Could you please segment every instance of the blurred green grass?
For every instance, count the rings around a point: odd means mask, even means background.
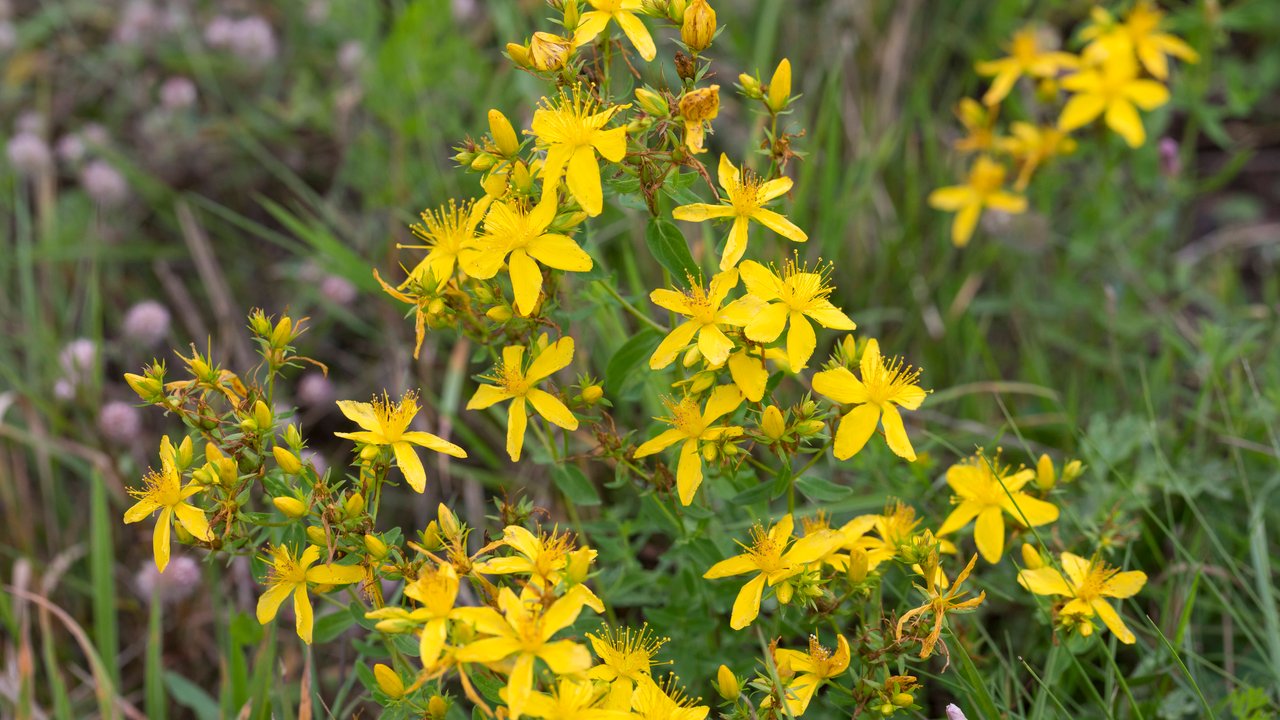
[[[1014,639],[1026,626],[984,625],[985,677],[963,660],[932,681],[972,707],[995,706],[1015,717],[1243,717],[1252,689],[1280,687],[1280,618],[1277,613],[1278,341],[1276,125],[1280,62],[1280,6],[1265,0],[1175,5],[1175,26],[1206,58],[1178,71],[1174,103],[1149,121],[1151,136],[1177,139],[1182,169],[1163,173],[1156,142],[1132,153],[1108,137],[1037,186],[1030,215],[987,226],[964,253],[947,243],[947,219],[926,207],[924,197],[962,171],[946,143],[958,130],[950,108],[980,88],[969,68],[1030,17],[1061,26],[1088,15],[1087,2],[792,2],[722,3],[721,84],[790,56],[801,98],[791,122],[805,128],[792,217],[814,238],[802,252],[840,262],[840,298],[865,332],[890,338],[938,390],[922,414],[932,454],[965,453],[998,437],[1011,453],[1057,447],[1087,461],[1092,493],[1069,520],[1093,538],[1128,538],[1132,562],[1150,573],[1148,651],[1082,659],[1060,649],[1020,658]],[[0,578],[67,611],[66,620],[8,590],[0,598],[5,667],[36,664],[0,701],[18,714],[37,703],[59,718],[112,713],[112,692],[154,718],[168,708],[205,717],[234,713],[255,695],[294,708],[304,666],[314,687],[347,688],[332,714],[351,710],[352,657],[299,658],[250,621],[243,568],[207,568],[208,603],[160,606],[135,592],[146,544],[116,523],[129,485],[154,451],[149,442],[114,443],[96,425],[103,401],[130,398],[119,378],[151,357],[119,335],[123,313],[136,300],[159,297],[174,311],[173,343],[212,343],[244,361],[232,338],[254,305],[315,318],[303,351],[332,365],[338,396],[358,397],[383,387],[419,386],[456,430],[497,437],[483,419],[454,420],[465,377],[465,352],[430,336],[422,364],[410,362],[411,327],[370,279],[369,266],[390,270],[416,210],[476,191],[449,160],[453,143],[482,131],[489,106],[527,120],[538,87],[501,58],[499,47],[540,27],[546,8],[531,2],[474,4],[468,20],[453,19],[466,2],[331,3],[327,19],[312,24],[303,5],[261,8],[278,32],[279,58],[255,75],[205,48],[196,23],[156,48],[109,41],[120,7],[66,0],[18,6],[19,51],[9,53],[0,102],[9,134],[24,109],[45,113],[51,138],[94,120],[117,138],[103,154],[125,173],[133,196],[124,208],[98,209],[68,176],[34,187],[0,170],[0,199],[10,251],[0,254],[0,377],[8,407],[0,417]],[[154,101],[122,87],[150,88],[172,74],[195,80],[199,110],[151,136],[141,132]],[[640,218],[610,214],[590,236],[614,267],[656,267],[638,247]],[[81,336],[102,348],[74,399],[55,398],[61,348]],[[506,463],[493,458],[454,473],[440,493],[464,493],[472,523],[484,524],[476,482],[499,487]],[[942,498],[924,471],[907,487],[865,477],[844,510],[877,508],[886,494]],[[624,576],[642,577],[633,547],[602,548],[603,586],[648,601]],[[732,101],[722,113],[712,151],[762,136]],[[625,340],[624,321],[583,312],[581,321],[619,329],[585,351],[605,358]],[[711,648],[679,658],[677,668],[693,682],[719,661]],[[319,280],[335,275],[356,287],[354,302],[324,295]],[[337,55],[353,39],[365,56],[355,74],[337,69]],[[334,419],[312,407],[304,417],[319,437]],[[274,684],[254,667],[284,667],[290,684]],[[691,627],[669,606],[654,610],[670,627]],[[620,286],[637,299],[644,294],[632,271]],[[668,569],[704,549],[689,548],[665,561]],[[435,503],[431,496],[412,501],[415,518]],[[143,438],[155,436],[162,420],[147,416]],[[691,594],[705,591],[691,574],[682,580]]]

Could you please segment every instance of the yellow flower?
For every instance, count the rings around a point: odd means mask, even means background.
[[[1047,566],[1036,569],[1024,569],[1019,572],[1018,581],[1023,587],[1036,594],[1072,598],[1061,610],[1062,615],[1090,618],[1096,614],[1121,642],[1133,645],[1135,637],[1112,606],[1104,598],[1128,598],[1140,591],[1147,581],[1147,575],[1140,571],[1121,572],[1116,568],[1109,567],[1099,559],[1089,561],[1068,552],[1062,552],[1061,563],[1066,572],[1066,578],[1055,568]]]
[[[659,288],[651,293],[650,298],[655,305],[690,318],[675,327],[657,347],[649,361],[650,368],[655,370],[666,368],[696,336],[698,352],[712,365],[719,365],[727,361],[734,344],[718,326],[744,326],[761,308],[760,300],[748,297],[739,299],[722,308],[722,304],[738,283],[739,275],[737,270],[731,269],[713,276],[706,290],[689,277],[690,289],[682,292]]]
[[[834,444],[834,454],[839,460],[847,459],[859,452],[876,429],[878,423],[883,425],[886,441],[891,451],[910,462],[917,458],[895,404],[909,410],[918,409],[927,394],[917,383],[919,371],[903,364],[902,360],[894,357],[887,364],[881,356],[877,340],[873,338],[868,341],[860,361],[861,380],[846,368],[840,367],[815,373],[812,383],[815,391],[838,403],[855,405],[838,423]]]
[[[639,684],[653,683],[651,673],[655,654],[668,639],[654,637],[646,626],[637,632],[627,628],[615,631],[605,625],[599,634],[587,633],[587,637],[601,662],[587,673],[587,677],[608,683],[609,691],[603,704],[606,708],[625,711],[630,709],[635,688]]]
[[[1006,97],[1018,79],[1024,75],[1035,78],[1047,78],[1055,76],[1060,70],[1075,67],[1079,60],[1069,53],[1042,49],[1038,29],[1028,26],[1015,33],[1008,48],[1009,56],[998,60],[979,62],[976,66],[978,75],[995,77],[982,101],[989,106],[996,105]]]
[[[424,492],[426,479],[424,467],[412,446],[418,446],[459,458],[467,458],[466,452],[458,446],[430,433],[407,430],[408,426],[418,411],[416,392],[406,392],[398,404],[393,405],[386,394],[370,403],[350,401],[338,401],[337,405],[343,414],[361,427],[361,431],[350,433],[335,433],[336,436],[372,446],[390,446],[397,463],[410,486],[418,493]]]
[[[312,643],[313,615],[312,605],[307,593],[309,583],[321,585],[344,585],[362,581],[365,576],[365,570],[361,566],[328,564],[312,567],[320,558],[320,548],[313,545],[306,548],[299,557],[295,557],[287,546],[279,545],[270,551],[267,581],[267,589],[258,600],[256,611],[258,621],[264,625],[270,622],[276,617],[279,607],[289,595],[293,595],[297,634],[307,644]]]
[[[947,613],[972,611],[985,600],[985,591],[980,592],[976,597],[965,600],[960,599],[969,593],[960,587],[970,575],[978,556],[973,556],[948,590],[945,578],[939,566],[937,553],[934,552],[928,567],[921,573],[925,580],[925,586],[915,585],[927,599],[922,605],[903,614],[900,618],[896,628],[896,639],[901,643],[904,628],[909,621],[913,626],[921,623],[924,613],[931,612],[934,617],[934,623],[930,631],[921,641],[922,645],[919,657],[923,659],[929,657],[938,643],[945,618]]]
[[[957,151],[965,153],[978,151],[983,152],[993,150],[996,143],[995,124],[999,114],[999,106],[988,107],[970,98],[965,98],[960,101],[955,110],[955,114],[967,132],[967,136],[954,142],[954,146]]]
[[[533,691],[529,697],[524,713],[531,716],[552,720],[626,720],[633,717],[629,712],[595,706],[601,695],[592,683],[565,677],[561,677],[558,681],[553,693],[549,695]]]
[[[834,288],[828,284],[830,265],[819,272],[810,272],[807,267],[798,266],[794,261],[787,261],[783,266],[781,276],[755,261],[746,261],[738,268],[750,294],[767,303],[744,328],[746,336],[753,341],[767,343],[777,339],[789,321],[790,327],[787,336],[788,363],[794,372],[804,368],[816,348],[816,337],[809,318],[830,329],[848,331],[855,330],[856,324],[827,299]]]
[[[421,245],[397,245],[405,249],[428,249],[428,254],[410,272],[408,277],[398,288],[402,290],[413,281],[434,286],[452,279],[461,251],[476,239],[476,230],[492,199],[487,196],[478,201],[468,200],[460,206],[451,198],[447,207],[420,212],[422,223],[409,226],[411,232],[427,244]]]
[[[1145,141],[1146,135],[1141,118],[1134,106],[1150,112],[1163,105],[1169,100],[1169,93],[1166,87],[1158,81],[1138,78],[1137,62],[1130,55],[1109,55],[1102,65],[1086,68],[1063,79],[1062,87],[1073,94],[1064,106],[1058,121],[1058,129],[1068,132],[1087,125],[1103,114],[1108,127],[1118,134],[1132,147],[1140,147]]]
[[[478,632],[491,637],[474,640],[461,647],[455,655],[463,663],[495,663],[515,656],[509,675],[506,697],[511,720],[517,720],[524,713],[533,691],[536,659],[542,659],[556,675],[564,675],[585,672],[591,665],[591,656],[586,648],[570,640],[551,640],[555,634],[574,623],[585,604],[583,594],[573,591],[545,606],[538,598],[528,591],[518,597],[510,588],[504,587],[499,591],[497,602],[501,612],[490,607],[463,608],[461,614]]]
[[[574,538],[568,533],[534,534],[522,526],[510,525],[504,529],[503,543],[517,552],[517,556],[491,558],[475,565],[473,571],[482,574],[528,574],[536,588],[552,589],[564,578],[574,553],[585,562],[584,569],[596,558],[596,550],[582,547],[573,552]],[[586,593],[588,606],[597,612],[604,612],[603,602],[588,588],[582,585],[582,592]]]
[[[847,670],[850,660],[850,648],[844,635],[838,636],[837,648],[834,652],[820,645],[817,636],[810,635],[808,652],[785,649],[775,650],[775,663],[780,667],[789,667],[796,675],[786,683],[787,696],[785,700],[789,712],[794,716],[801,716],[806,710],[820,685]]]
[[[755,220],[795,243],[808,240],[808,235],[781,214],[764,208],[765,204],[787,193],[792,187],[792,180],[786,176],[765,182],[749,170],[736,168],[722,153],[718,170],[718,180],[728,196],[725,204],[715,205],[698,203],[676,207],[672,216],[678,220],[697,222],[720,218],[732,218],[733,223],[720,263],[720,270],[727,270],[735,266],[743,256],[747,247],[749,221]]]
[[[1005,538],[1004,512],[1021,526],[1039,526],[1051,523],[1059,518],[1059,510],[1055,505],[1031,496],[1020,490],[1035,477],[1035,471],[1025,467],[1011,473],[1011,468],[999,465],[999,457],[992,458],[979,454],[949,468],[945,479],[955,493],[952,501],[958,505],[944,521],[936,534],[946,535],[961,529],[976,518],[974,537],[977,548],[987,562],[995,564],[1002,557]]]
[[[1047,126],[1041,127],[1028,123],[1019,121],[1011,125],[1011,137],[1001,139],[999,143],[1001,149],[1010,154],[1019,164],[1019,173],[1014,188],[1019,191],[1025,190],[1034,172],[1046,162],[1056,157],[1068,155],[1074,152],[1077,146],[1076,141],[1064,132],[1054,127]]]
[[[741,426],[711,426],[715,421],[737,409],[745,398],[734,385],[722,385],[713,390],[704,409],[700,411],[696,400],[687,396],[677,403],[670,400],[664,401],[672,417],[657,419],[674,426],[638,447],[634,457],[641,458],[657,453],[678,442],[682,442],[677,469],[677,489],[682,505],[689,505],[703,479],[701,448],[706,443],[713,443],[738,437],[745,433]]]
[[[511,279],[516,307],[520,314],[527,316],[535,309],[542,286],[543,275],[538,263],[563,271],[584,272],[594,267],[591,257],[568,236],[547,231],[557,212],[557,195],[553,190],[545,195],[538,204],[527,212],[513,202],[495,203],[484,220],[485,234],[470,247],[463,249],[460,259],[464,272],[478,279],[489,279],[495,276],[506,261]]]
[[[181,475],[177,466],[175,449],[167,435],[162,438],[160,449],[161,468],[160,472],[150,471],[143,477],[144,487],[139,490],[130,488],[128,493],[138,501],[126,511],[123,518],[124,522],[129,524],[138,522],[150,516],[157,510],[161,511],[153,533],[153,554],[158,571],[164,573],[170,558],[170,536],[172,524],[176,520],[195,538],[207,542],[213,540],[204,511],[185,501],[203,489],[198,485],[190,483],[184,488],[181,484]],[[189,448],[189,438],[183,442]]]
[[[690,91],[681,98],[678,106],[685,130],[685,145],[691,153],[698,154],[705,151],[704,143],[707,124],[718,116],[719,104],[719,85],[713,85],[709,87]]]
[[[968,244],[984,208],[991,208],[1014,214],[1025,212],[1027,205],[1026,197],[1002,190],[1006,174],[1005,167],[982,154],[976,160],[970,170],[966,184],[940,188],[932,192],[928,199],[930,206],[943,211],[957,212],[952,228],[951,239],[958,248]]]
[[[707,580],[757,572],[757,576],[744,585],[737,596],[732,611],[730,626],[737,631],[744,628],[758,616],[765,584],[771,587],[803,571],[805,566],[822,558],[842,543],[843,535],[837,531],[825,530],[804,537],[791,544],[795,519],[789,513],[766,532],[759,524],[751,529],[752,545],[738,544],[747,552],[716,563],[703,576]]]
[[[566,336],[547,346],[536,355],[525,369],[524,362],[525,346],[508,346],[503,349],[503,360],[491,378],[493,385],[481,385],[468,403],[467,410],[487,408],[498,402],[512,400],[509,410],[506,448],[513,463],[520,459],[528,418],[527,403],[544,418],[562,428],[572,431],[577,429],[578,421],[571,411],[556,397],[535,386],[539,383],[570,364],[574,353],[574,339]]]
[[[1100,62],[1109,57],[1119,55],[1134,54],[1155,79],[1165,80],[1168,76],[1168,54],[1192,63],[1198,62],[1199,56],[1188,44],[1171,34],[1159,32],[1164,15],[1151,0],[1142,0],[1133,6],[1123,23],[1117,23],[1112,15],[1101,7],[1095,7],[1092,12],[1091,24],[1081,31],[1080,38],[1089,42],[1082,54],[1088,62]]]
[[[382,608],[366,613],[367,618],[380,621],[379,626],[386,624],[393,631],[400,622],[421,625],[419,650],[421,663],[429,671],[434,669],[444,649],[448,633],[448,624],[450,620],[458,619],[462,614],[455,604],[459,589],[459,579],[453,566],[448,563],[440,563],[435,567],[425,565],[416,579],[405,586],[405,595],[423,606],[410,611],[397,607]]]
[[[664,683],[649,682],[639,684],[632,698],[632,708],[641,720],[704,720],[709,714],[710,707],[696,705],[697,700],[685,696],[683,690],[677,687],[677,680],[673,675],[669,675]]]
[[[626,127],[604,129],[614,114],[627,106],[615,106],[598,111],[597,102],[588,89],[575,85],[570,96],[562,94],[556,104],[544,98],[531,123],[531,128],[540,145],[546,146],[547,153],[542,172],[544,199],[549,195],[554,198],[557,185],[563,176],[570,193],[591,217],[601,214],[603,201],[600,170],[596,154],[611,162],[620,162],[626,154]]]
[[[579,47],[592,41],[605,29],[610,20],[616,22],[645,61],[652,61],[656,56],[656,47],[648,30],[636,14],[642,5],[641,0],[586,0],[594,9],[582,14],[574,36],[574,44]]]

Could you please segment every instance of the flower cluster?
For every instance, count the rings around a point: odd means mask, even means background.
[[[977,73],[992,80],[981,101],[965,98],[955,111],[967,134],[955,142],[957,152],[976,155],[963,184],[937,189],[929,197],[930,206],[955,214],[950,237],[957,247],[967,246],[985,209],[1017,214],[1027,210],[1026,189],[1037,172],[1055,159],[1075,153],[1079,142],[1070,134],[1101,120],[1132,149],[1144,145],[1147,135],[1139,110],[1151,112],[1169,101],[1170,56],[1194,64],[1199,56],[1187,43],[1163,29],[1164,15],[1151,0],[1138,0],[1122,19],[1098,6],[1077,36],[1082,49],[1076,54],[1060,50],[1053,29],[1030,25],[1014,33],[1005,58],[977,63]],[[1011,105],[1026,118],[1009,123],[1007,136],[1000,134],[999,121],[1002,108]],[[1025,78],[1034,90],[1021,102],[1010,101],[1012,90]],[[1011,189],[1006,184],[1011,166],[1015,174]]]

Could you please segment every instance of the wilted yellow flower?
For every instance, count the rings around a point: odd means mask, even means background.
[[[1168,89],[1158,81],[1139,78],[1137,63],[1130,55],[1109,55],[1101,65],[1086,68],[1065,78],[1062,82],[1062,88],[1072,93],[1072,97],[1066,102],[1058,121],[1058,129],[1067,132],[1087,125],[1103,115],[1107,126],[1122,137],[1130,147],[1140,147],[1145,141],[1147,135],[1135,106],[1149,112],[1163,105],[1170,99]]]
[[[741,426],[711,426],[714,422],[737,409],[743,401],[742,393],[733,385],[722,385],[712,391],[704,410],[700,410],[695,399],[687,397],[678,402],[665,401],[671,417],[657,419],[674,426],[638,447],[634,457],[640,458],[657,453],[678,442],[682,442],[677,469],[677,488],[681,503],[686,506],[690,504],[703,479],[701,448],[706,443],[714,443],[738,437],[744,432]]]
[[[798,717],[806,711],[817,690],[824,682],[845,672],[850,662],[850,648],[844,635],[837,636],[837,646],[834,652],[820,645],[817,636],[810,635],[808,652],[785,649],[775,650],[775,662],[779,667],[788,666],[796,675],[786,683],[786,705],[792,715]]]
[[[586,0],[594,10],[583,13],[574,35],[574,46],[581,46],[594,40],[606,27],[610,20],[616,22],[645,61],[652,61],[656,56],[656,47],[648,30],[636,14],[641,8],[642,0]]]
[[[295,557],[287,546],[280,545],[273,548],[266,559],[268,563],[267,589],[258,600],[256,614],[258,621],[264,625],[270,622],[276,617],[279,607],[289,595],[293,594],[296,632],[307,645],[312,642],[313,614],[312,605],[307,593],[309,583],[321,585],[345,585],[361,581],[366,576],[363,567],[351,565],[326,564],[312,567],[320,558],[320,548],[313,545],[307,547],[299,557]]]
[[[932,557],[932,567],[928,567],[921,573],[925,579],[925,586],[914,585],[927,598],[923,604],[903,614],[899,619],[896,629],[896,639],[901,642],[905,626],[909,623],[914,626],[921,622],[925,613],[932,613],[934,620],[931,630],[922,640],[920,659],[929,657],[938,643],[947,613],[971,612],[985,600],[985,590],[972,598],[961,600],[970,591],[960,589],[973,569],[977,559],[975,554],[948,589],[938,564],[936,551]]]
[[[410,486],[417,492],[425,492],[425,468],[412,446],[418,446],[459,458],[467,458],[466,452],[458,446],[430,433],[408,430],[408,426],[418,412],[417,395],[411,391],[406,393],[398,403],[393,405],[386,393],[380,398],[374,397],[372,404],[345,400],[336,402],[345,417],[359,425],[363,430],[351,433],[335,433],[336,436],[352,440],[370,446],[390,446],[397,463]]]
[[[159,453],[162,467],[159,472],[149,471],[143,479],[145,485],[141,490],[129,489],[129,494],[138,501],[125,512],[123,520],[126,524],[136,523],[149,516],[157,510],[161,511],[153,533],[153,554],[158,571],[164,573],[170,558],[170,537],[172,524],[176,521],[194,537],[205,542],[213,540],[205,512],[186,501],[203,489],[193,482],[182,488],[180,474],[176,460],[177,452],[166,434],[162,439]],[[189,447],[188,439],[183,441]]]
[[[721,154],[717,179],[729,197],[724,204],[716,205],[697,203],[674,208],[673,217],[678,220],[697,222],[721,218],[733,218],[733,224],[721,258],[720,269],[727,270],[735,266],[744,254],[747,246],[749,221],[755,220],[793,242],[805,242],[809,236],[783,216],[762,206],[787,193],[792,187],[792,180],[785,176],[765,182],[748,170],[735,167],[725,154]]]
[[[689,151],[696,154],[704,152],[705,133],[707,124],[718,116],[719,104],[719,84],[691,91],[681,97],[678,107],[685,128],[685,144]]]
[[[750,624],[758,615],[764,588],[773,586],[803,571],[805,566],[818,560],[840,546],[844,537],[837,531],[827,530],[808,535],[791,543],[794,525],[794,518],[788,513],[766,532],[759,524],[751,529],[751,545],[739,544],[747,552],[716,563],[702,577],[713,579],[758,572],[759,574],[742,587],[734,603],[730,624],[731,628],[739,630]]]
[[[706,0],[692,0],[688,5],[685,10],[681,27],[681,39],[690,50],[695,53],[700,52],[710,45],[714,37],[717,25],[716,14]]]
[[[534,32],[528,50],[529,63],[536,69],[542,71],[555,71],[564,67],[574,48],[573,40],[545,32]]]
[[[1085,60],[1092,63],[1102,62],[1113,56],[1131,54],[1136,56],[1151,75],[1160,80],[1168,78],[1168,54],[1191,63],[1199,62],[1199,54],[1177,36],[1159,31],[1165,14],[1150,0],[1140,0],[1132,8],[1122,23],[1117,23],[1110,12],[1098,5],[1093,8],[1090,24],[1081,31],[1080,38],[1089,42],[1083,52]]]
[[[547,346],[534,357],[526,369],[524,365],[526,348],[522,346],[508,346],[503,349],[503,360],[489,379],[494,385],[481,385],[468,403],[467,409],[485,409],[498,402],[510,400],[506,448],[513,463],[520,459],[528,418],[527,403],[540,415],[549,421],[567,430],[577,430],[578,421],[571,411],[556,397],[535,386],[539,383],[565,367],[572,361],[574,350],[574,338],[566,336]]]
[[[478,201],[468,200],[459,206],[452,198],[447,205],[433,210],[425,210],[420,213],[422,223],[410,225],[411,232],[426,244],[420,245],[402,245],[398,247],[409,249],[427,249],[428,253],[410,272],[408,278],[397,288],[403,290],[411,281],[434,286],[452,279],[462,249],[476,240],[476,230],[491,202],[488,196]]]
[[[1026,197],[1007,192],[1003,188],[1006,172],[1005,166],[983,155],[977,158],[970,170],[966,184],[939,188],[929,195],[928,202],[933,208],[957,213],[952,226],[951,239],[958,248],[967,245],[985,208],[991,208],[1014,214],[1025,212],[1027,205]]]
[[[584,272],[593,268],[592,259],[571,237],[548,230],[556,215],[558,203],[555,190],[545,194],[539,203],[527,212],[515,202],[496,202],[484,220],[485,234],[464,250],[460,257],[463,269],[474,278],[487,279],[494,277],[506,262],[511,280],[517,311],[526,316],[534,311],[542,287],[543,275],[538,263],[563,271]]]
[[[611,162],[620,162],[626,154],[626,127],[604,129],[614,114],[628,106],[615,106],[601,110],[589,90],[577,84],[569,95],[562,94],[555,104],[543,97],[541,106],[534,113],[531,128],[540,145],[546,146],[547,153],[542,172],[544,199],[549,196],[554,199],[557,185],[563,176],[570,193],[591,217],[601,214],[603,200],[600,170],[596,154]]]
[[[657,306],[690,318],[674,328],[654,351],[649,363],[651,369],[657,370],[669,366],[684,348],[696,337],[698,350],[710,365],[719,365],[727,360],[734,344],[725,334],[719,326],[744,326],[761,308],[760,300],[753,298],[741,298],[721,307],[730,292],[736,287],[739,277],[738,271],[732,269],[713,276],[706,290],[689,278],[691,288],[682,292],[666,289],[653,290],[649,298]]]
[[[1055,76],[1060,70],[1078,66],[1078,59],[1069,53],[1042,49],[1039,31],[1033,27],[1027,27],[1015,33],[1008,48],[1009,56],[998,60],[979,62],[976,67],[978,74],[984,76],[995,76],[991,86],[982,101],[989,106],[998,104],[1004,99],[1020,77],[1045,78]]]
[[[946,480],[955,493],[953,500],[957,505],[937,531],[937,535],[946,535],[961,529],[976,518],[974,537],[977,548],[987,562],[996,564],[1002,556],[1005,538],[1004,513],[1008,514],[1018,525],[1035,527],[1051,523],[1059,518],[1059,509],[1054,505],[1022,492],[1022,488],[1035,477],[1035,472],[1027,467],[1011,472],[1011,468],[1000,465],[998,456],[993,458],[980,453],[973,457],[951,466],[946,473]]]
[[[814,273],[790,260],[784,263],[780,276],[759,263],[750,260],[742,263],[739,270],[749,293],[767,303],[744,328],[745,334],[753,341],[767,343],[776,340],[788,324],[787,349],[788,363],[793,373],[804,368],[816,348],[817,341],[810,319],[827,328],[845,331],[857,329],[855,323],[828,299],[834,288],[828,284],[830,265]]]
[[[917,409],[927,394],[917,383],[919,371],[905,365],[897,357],[886,363],[881,356],[877,340],[872,338],[868,342],[860,361],[861,380],[846,368],[840,367],[815,373],[812,383],[814,390],[838,403],[855,405],[838,423],[834,444],[834,455],[841,460],[851,457],[861,450],[879,423],[883,425],[887,444],[894,453],[912,462],[916,457],[896,406],[911,410]]]
[[[1121,642],[1133,645],[1135,637],[1112,606],[1104,598],[1128,598],[1140,591],[1147,581],[1147,575],[1140,571],[1122,572],[1118,569],[1107,566],[1101,559],[1088,560],[1064,551],[1059,558],[1066,573],[1066,579],[1057,569],[1047,566],[1034,569],[1029,568],[1019,571],[1018,580],[1021,585],[1036,594],[1071,598],[1060,611],[1062,615],[1090,618],[1096,614]]]

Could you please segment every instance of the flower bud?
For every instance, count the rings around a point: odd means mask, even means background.
[[[635,92],[636,98],[638,103],[643,110],[650,115],[657,117],[666,117],[670,112],[668,103],[661,95],[645,88],[638,88]]]
[[[577,0],[564,0],[563,7],[563,26],[570,34],[578,27],[580,20],[580,12]]]
[[[500,323],[504,323],[510,320],[513,316],[511,308],[504,305],[499,305],[491,308],[485,313],[486,317],[495,322]]]
[[[324,528],[320,526],[308,526],[305,531],[305,535],[310,543],[317,546],[323,547],[327,545],[327,537]]]
[[[1037,549],[1029,543],[1024,543],[1021,547],[1021,552],[1023,563],[1026,569],[1038,569],[1045,566],[1045,564]]]
[[[374,672],[377,683],[379,687],[385,694],[394,699],[398,699],[404,695],[405,691],[405,687],[402,680],[394,670],[385,664],[377,663],[374,667]]]
[[[270,428],[273,423],[273,415],[270,408],[261,400],[257,400],[253,409],[253,417],[259,429],[265,430]]]
[[[506,46],[507,53],[516,64],[522,67],[532,67],[529,47],[515,43],[508,43]]]
[[[728,701],[736,701],[740,695],[741,689],[741,683],[730,669],[726,665],[722,664],[719,668],[717,673],[716,688],[721,697]]]
[[[126,373],[124,377],[129,385],[139,396],[142,400],[149,402],[160,402],[163,398],[163,385],[161,381],[151,377],[145,377],[131,373]]]
[[[820,420],[815,419],[796,424],[796,431],[803,436],[810,436],[820,434],[826,425]]]
[[[441,503],[438,507],[438,519],[441,532],[444,537],[450,539],[456,538],[460,534],[461,530],[460,524],[456,516],[448,507]]]
[[[770,405],[765,408],[763,413],[760,426],[765,435],[771,440],[776,442],[782,438],[786,431],[786,423],[780,410],[775,405]]]
[[[794,595],[795,586],[789,581],[779,584],[776,588],[775,592],[779,604],[786,605],[790,603]]]
[[[291,423],[286,429],[284,434],[286,442],[291,448],[297,448],[301,447],[303,441],[297,426]]]
[[[276,348],[282,348],[288,345],[289,341],[293,338],[293,320],[287,316],[283,316],[277,323],[273,329],[270,336],[270,344]]]
[[[865,580],[869,571],[869,557],[864,549],[858,548],[850,549],[849,565],[847,569],[847,576],[852,582],[859,583]]]
[[[683,15],[683,22],[681,26],[681,38],[684,43],[692,52],[697,53],[705,49],[710,45],[716,30],[716,14],[706,0],[693,0],[687,7]]]
[[[256,308],[249,314],[249,327],[254,334],[267,339],[272,333],[273,329],[270,321],[262,310]]]
[[[715,445],[709,443],[702,446],[701,451],[703,458],[708,462],[713,462],[716,460],[718,453]]]
[[[878,710],[882,715],[887,716],[891,715],[897,711],[897,708],[893,705],[889,703],[885,703],[880,706]]]
[[[1056,473],[1051,458],[1046,454],[1042,454],[1039,458],[1037,464],[1035,481],[1038,488],[1045,491],[1052,489],[1056,483]]]
[[[767,103],[772,113],[778,113],[785,109],[790,99],[791,87],[791,66],[788,59],[783,58],[777,67],[769,83]]]
[[[309,512],[307,506],[299,500],[295,498],[286,496],[281,496],[272,498],[272,503],[277,509],[288,517],[295,520],[305,517]]]
[[[914,697],[908,693],[897,693],[892,698],[893,705],[900,707],[910,707],[914,702]]]
[[[190,466],[193,461],[193,444],[190,436],[186,436],[176,449],[175,462],[179,469],[184,469]]]
[[[366,445],[361,448],[359,455],[360,459],[365,462],[370,462],[379,456],[380,450],[377,446],[371,445]]]
[[[592,548],[577,548],[569,554],[566,572],[568,579],[575,584],[579,584],[585,581],[589,574],[591,564],[596,554]]]
[[[763,96],[761,85],[758,79],[751,75],[743,73],[738,76],[739,85],[741,86],[743,94],[747,97],[753,99],[761,99]]]
[[[1067,483],[1071,482],[1079,478],[1082,474],[1085,468],[1084,464],[1079,460],[1072,460],[1064,466],[1061,478],[1062,482]]]
[[[422,533],[421,538],[421,543],[427,550],[434,551],[440,549],[443,545],[438,522],[433,519]]]
[[[488,114],[488,120],[491,134],[495,144],[503,156],[510,157],[515,155],[519,150],[519,141],[513,126],[503,113],[496,109],[489,109]]]
[[[599,385],[592,384],[582,389],[582,395],[583,401],[590,405],[599,401],[604,396],[604,389]]]
[[[573,40],[544,32],[535,32],[530,43],[529,50],[530,61],[534,68],[541,71],[555,71],[564,67],[573,49]]]
[[[433,695],[428,702],[428,714],[432,720],[444,720],[449,709],[449,703],[445,698],[439,695]]]
[[[533,187],[533,177],[525,163],[521,161],[517,161],[513,165],[510,175],[510,180],[513,186],[522,193],[531,194]]]
[[[672,22],[677,24],[682,23],[687,6],[687,0],[671,0],[667,5],[666,17]]]
[[[498,162],[494,156],[486,152],[481,152],[474,157],[470,164],[471,169],[482,172],[489,170]]]
[[[365,534],[363,539],[366,550],[377,560],[381,560],[386,557],[389,551],[387,545],[381,539],[374,535],[370,534]]]
[[[354,518],[361,514],[365,506],[365,499],[361,493],[356,492],[346,498],[343,505],[344,513],[347,518]]]
[[[278,465],[286,474],[295,475],[301,471],[302,466],[299,458],[287,449],[278,445],[273,448],[272,452]]]

